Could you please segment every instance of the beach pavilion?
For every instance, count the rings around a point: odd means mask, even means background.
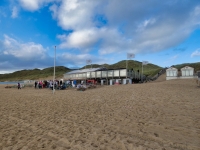
[[[133,72],[135,71],[131,70],[126,71],[126,68],[112,69],[108,69],[103,67],[101,68],[91,68],[76,70],[71,71],[64,74],[64,80],[69,80],[73,83],[71,84],[77,83],[75,84],[82,83],[95,82],[100,84],[102,85],[106,84],[108,85],[112,85],[116,83],[122,83],[124,84],[131,83],[136,80],[140,81],[143,76],[138,72]]]

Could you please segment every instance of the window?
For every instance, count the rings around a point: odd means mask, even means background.
[[[120,76],[126,76],[126,69],[122,69],[124,70],[120,70]]]
[[[119,77],[119,70],[114,70],[114,75],[115,77]]]
[[[94,78],[96,77],[95,73],[96,74],[95,72],[91,72],[91,77]]]
[[[102,78],[101,77],[101,71],[97,71],[96,73],[96,77]]]
[[[90,72],[87,72],[87,78],[90,78]]]
[[[109,70],[108,73],[108,77],[112,77],[113,75],[113,70]]]
[[[102,77],[105,78],[107,77],[107,71],[102,71]]]

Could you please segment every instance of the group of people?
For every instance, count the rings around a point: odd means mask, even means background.
[[[35,81],[35,85],[34,83],[35,87],[34,85],[35,89],[39,88],[40,89],[48,87],[47,86],[47,82],[43,81]]]
[[[51,80],[46,80],[48,81],[45,80],[43,81],[35,81],[35,82],[34,86],[35,84],[35,89],[49,88],[53,90],[54,89],[62,89],[66,88],[65,83],[62,82],[62,80],[58,81],[58,80],[53,81]]]
[[[51,90],[55,89],[59,89],[61,90],[66,89],[66,88],[71,86],[71,88],[74,84],[74,88],[75,87],[78,89],[82,88],[86,89],[86,85],[90,85],[93,83],[91,82],[87,82],[85,86],[84,83],[84,81],[81,81],[81,82],[77,84],[77,83],[73,81],[73,83],[72,85],[72,82],[69,80],[65,82],[64,83],[61,79],[60,81],[58,80],[53,81],[51,80],[43,80],[45,81],[39,80],[41,81],[35,81],[34,85],[35,89],[50,88]],[[21,90],[21,86],[22,86],[19,82],[17,86],[19,90],[20,88]]]

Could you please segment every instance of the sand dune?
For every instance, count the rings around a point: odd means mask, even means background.
[[[70,89],[71,90],[56,91],[53,95],[51,90],[45,89],[24,88],[20,90],[14,89],[5,89],[3,85],[0,86],[0,149],[5,150],[54,150],[64,150],[68,149],[75,150],[150,150],[158,149],[161,150],[200,150],[200,88],[198,88],[193,80],[172,80],[170,81],[158,82],[143,84],[121,85],[97,87],[96,89],[87,90],[83,92]]]

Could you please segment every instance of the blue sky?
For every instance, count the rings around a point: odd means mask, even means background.
[[[72,68],[77,68],[86,65],[86,60],[91,59],[94,64],[102,64],[106,63],[111,64],[127,59],[127,53],[132,53],[136,55],[132,60],[145,61],[164,67],[184,63],[200,62],[200,0],[169,0],[165,1],[155,0],[148,1],[134,0],[51,0],[0,0],[0,73],[9,73],[17,70],[28,69],[52,67],[54,64],[54,51],[56,45],[56,65]]]

